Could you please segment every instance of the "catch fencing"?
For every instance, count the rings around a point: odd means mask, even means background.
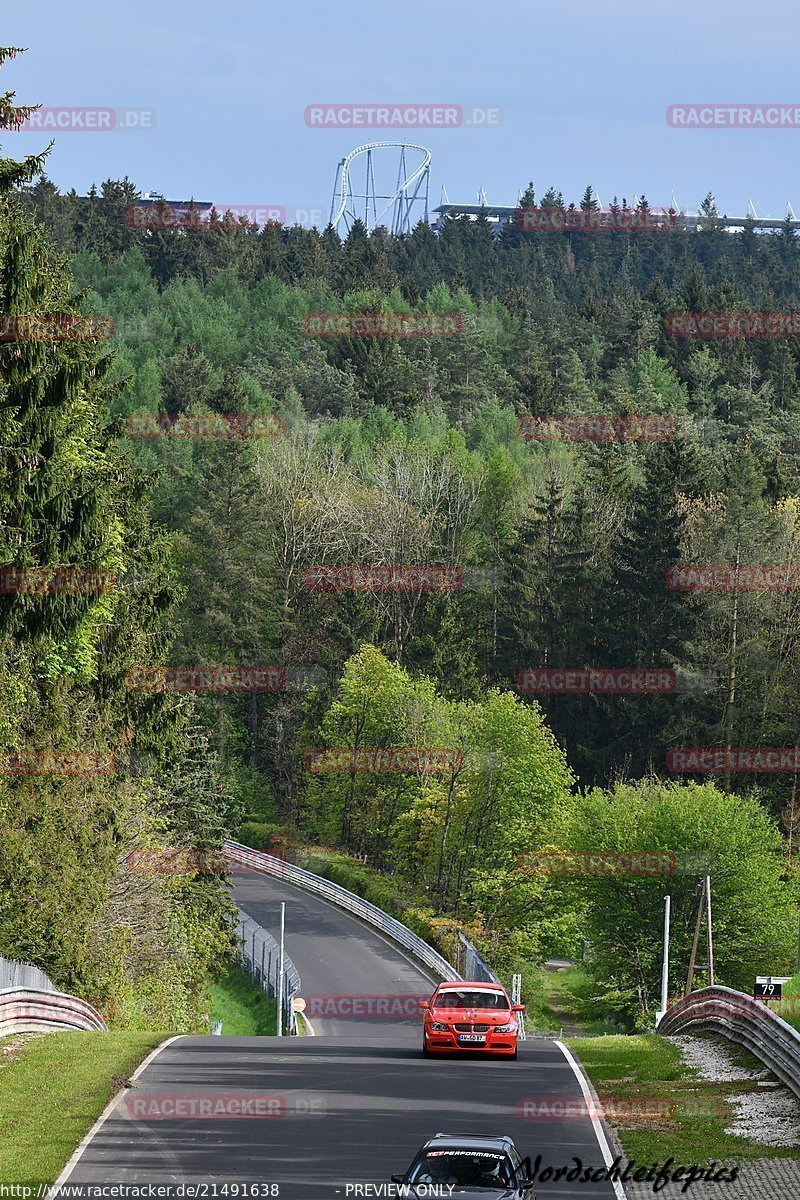
[[[658,1024],[657,1033],[665,1035],[707,1031],[720,1034],[750,1051],[800,1099],[800,1033],[762,1003],[745,994],[723,987],[715,986],[701,989],[686,996],[668,1009]]]
[[[457,951],[457,962],[464,980],[496,983],[502,985],[500,980],[494,971],[463,931],[458,932],[459,944]],[[519,989],[522,977],[514,975],[512,989],[512,1003],[519,1002]],[[520,1040],[525,1040],[527,1036],[523,1013],[517,1014]],[[546,1031],[543,1036],[549,1036]]]
[[[471,981],[482,981],[500,984],[500,980],[471,941],[463,932],[459,931],[459,946],[457,950],[457,956],[458,966],[464,980]]]
[[[239,939],[243,962],[251,978],[259,988],[277,999],[280,989],[279,981],[280,967],[280,946],[273,936],[244,912],[239,909]],[[290,1035],[297,1034],[297,1018],[292,1002],[301,993],[301,981],[299,973],[290,958],[284,953],[283,1020],[281,1028]]]
[[[49,977],[39,968],[31,964],[10,959],[0,955],[0,992],[12,989],[30,988],[38,991],[55,992],[56,989]]]

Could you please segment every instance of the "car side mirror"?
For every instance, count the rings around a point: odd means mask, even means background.
[[[428,1009],[430,1005],[429,1006],[429,1001],[419,1001],[420,1010],[423,1011]]]
[[[516,1012],[523,1013],[526,1011],[524,1005],[520,1004],[513,1004],[512,1007],[512,1012]]]
[[[392,1174],[390,1178],[393,1183],[401,1184],[404,1180],[404,1175],[401,1173],[395,1173],[397,1174]]]

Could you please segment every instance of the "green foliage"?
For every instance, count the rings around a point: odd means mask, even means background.
[[[522,852],[640,836],[677,851],[719,849],[719,971],[744,983],[760,956],[786,962],[789,878],[800,824],[791,774],[759,780],[733,773],[683,788],[658,783],[670,745],[794,746],[800,710],[800,640],[794,590],[675,593],[664,582],[675,563],[799,563],[798,339],[698,340],[667,337],[662,319],[671,312],[799,307],[796,239],[721,235],[709,197],[703,234],[537,234],[456,218],[397,238],[356,224],[343,244],[334,232],[220,224],[186,233],[135,231],[125,216],[139,194],[130,180],[108,180],[83,199],[31,178],[32,165],[0,162],[0,178],[17,186],[16,199],[0,201],[0,288],[5,313],[92,310],[117,322],[113,354],[94,341],[0,345],[0,562],[4,565],[68,565],[135,573],[141,586],[103,594],[0,597],[0,745],[78,748],[90,733],[99,748],[151,756],[146,771],[98,778],[0,782],[0,945],[43,964],[62,982],[117,999],[137,1028],[152,1020],[203,1027],[215,964],[230,934],[218,878],[136,879],[136,917],[126,905],[126,856],[139,847],[218,847],[228,828],[261,847],[283,828],[360,856],[392,882],[359,875],[351,859],[332,867],[392,911],[413,883],[412,923],[429,932],[440,913],[460,920],[503,971],[522,969],[535,989],[531,963],[553,952],[579,958],[587,935],[599,1001],[622,1021],[648,1021],[657,985],[659,890],[652,880],[624,880],[621,893],[538,878],[516,868]],[[282,667],[288,684],[274,693],[186,697],[135,693],[124,685],[131,666],[164,662]],[[673,669],[699,686],[660,696],[529,695],[519,672],[543,666]],[[665,443],[524,440],[519,415],[585,414],[670,416],[677,434]],[[458,313],[462,332],[447,338],[309,338],[304,317],[324,311]],[[280,415],[285,435],[247,441],[130,437],[129,415],[233,412]],[[316,774],[303,767],[306,749],[451,746],[465,761],[434,771]],[[312,588],[308,572],[335,566],[442,566],[465,575],[459,588]],[[693,883],[676,877],[676,967],[682,970]],[[749,874],[736,861],[751,831],[755,842]],[[539,203],[563,208],[569,202],[552,186]],[[764,815],[780,815],[789,845]],[[47,240],[72,261],[71,278]],[[589,186],[580,205],[597,205]]]
[[[782,974],[795,957],[797,885],[786,881],[781,832],[754,799],[729,796],[710,784],[666,784],[650,780],[636,784],[618,785],[610,794],[597,789],[579,798],[559,837],[559,844],[580,855],[609,850],[625,856],[635,851],[662,856],[663,869],[648,873],[619,870],[599,871],[552,882],[567,906],[577,897],[582,906],[590,954],[589,967],[608,1008],[646,1025],[659,1005],[664,896],[670,893],[672,909],[670,972],[673,992],[680,993],[686,976],[698,902],[697,881],[707,872],[711,879],[714,946],[717,982],[749,993],[756,973]],[[702,951],[699,960],[701,985],[707,959]]]
[[[138,663],[153,664],[166,653],[178,593],[171,568],[172,542],[152,521],[145,481],[120,450],[108,408],[120,393],[111,382],[113,364],[94,328],[81,337],[32,337],[22,334],[0,344],[0,564],[4,570],[103,573],[100,586],[5,588],[0,596],[0,750],[29,757],[32,769],[0,775],[0,945],[5,955],[39,964],[58,986],[127,1012],[131,1028],[206,1028],[208,993],[219,959],[230,947],[230,903],[218,876],[171,878],[137,872],[130,859],[143,847],[219,847],[232,814],[189,707],[163,694],[143,694],[127,686],[126,675]],[[30,162],[9,173],[8,160],[0,160],[0,313],[23,318],[81,315],[71,277],[45,235],[7,194],[11,183],[27,178]],[[41,768],[54,755],[71,755],[76,766],[56,771]],[[8,116],[8,96],[0,104],[0,117]]]

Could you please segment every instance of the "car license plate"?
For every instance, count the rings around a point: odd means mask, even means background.
[[[479,1034],[463,1034],[458,1036],[459,1043],[481,1044],[485,1044],[486,1040],[485,1035]]]

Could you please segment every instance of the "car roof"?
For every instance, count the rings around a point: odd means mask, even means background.
[[[513,1139],[508,1135],[488,1135],[484,1136],[438,1133],[424,1145],[423,1150],[435,1144],[439,1148],[452,1148],[482,1150],[502,1150],[507,1151],[508,1147],[513,1144]]]
[[[438,990],[448,989],[452,988],[461,990],[467,987],[469,990],[484,989],[495,991],[505,991],[503,984],[484,981],[448,981],[440,984]]]

